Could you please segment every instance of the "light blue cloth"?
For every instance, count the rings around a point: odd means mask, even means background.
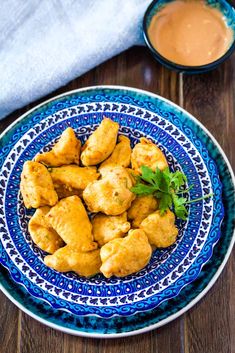
[[[142,19],[150,0],[22,0],[0,0],[0,119],[11,112],[49,93],[84,73],[109,58],[134,45],[142,43]]]

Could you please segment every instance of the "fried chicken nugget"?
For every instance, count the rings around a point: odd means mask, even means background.
[[[23,169],[21,175],[20,189],[23,199],[26,208],[37,208],[41,206],[45,206],[47,205],[51,206],[55,205],[58,200],[58,197],[55,191],[50,174],[45,166],[39,163],[32,161],[26,161],[23,166]]]
[[[87,140],[82,149],[81,158],[82,164],[85,166],[89,166],[98,164],[105,160],[113,151],[115,147],[116,143],[119,126],[119,124],[115,122],[108,118],[104,118],[98,127]]]
[[[148,241],[148,239],[144,231],[139,229],[134,230],[130,230],[128,234],[125,238],[121,238],[115,239],[109,242],[102,247],[100,253],[102,264],[100,271],[108,278],[112,276],[123,277],[131,274],[140,270],[146,266],[150,259],[152,253],[152,249]]]
[[[58,249],[53,255],[49,255],[45,257],[44,261],[46,265],[60,272],[64,272],[73,271],[82,276],[86,276],[87,277],[92,276],[100,272],[101,261],[100,256],[100,249],[95,250],[87,252],[82,252],[73,247],[66,245],[65,247]]]
[[[178,230],[175,225],[175,214],[168,209],[165,214],[161,215],[159,210],[154,212],[146,217],[140,224],[140,228],[144,230],[149,240],[149,242],[157,247],[164,248],[169,246],[173,244],[176,240],[178,234]]]
[[[74,247],[80,251],[89,251],[93,250],[97,248],[97,243],[93,242],[92,227],[85,209],[80,198],[77,196],[72,196],[62,199],[53,207],[51,209],[47,215],[46,219],[64,241],[64,242],[72,247]]]
[[[149,140],[145,138],[140,138],[140,143],[136,144],[132,151],[131,158],[131,164],[133,169],[140,174],[141,174],[141,166],[147,166],[153,170],[155,172],[157,167],[161,170],[165,169],[168,165],[166,158],[162,151],[153,143]]]
[[[79,164],[79,160],[81,145],[81,141],[77,139],[74,130],[69,126],[66,130],[64,130],[58,142],[54,146],[51,151],[39,154],[35,157],[35,162],[40,162],[48,166],[56,167],[59,166],[66,165],[74,163],[75,164]]]
[[[55,190],[57,194],[59,199],[65,198],[71,196],[78,195],[76,196],[82,197],[82,190],[78,189],[71,188],[67,188],[65,185],[61,184],[62,185],[55,185]]]
[[[90,182],[97,180],[100,174],[97,172],[96,167],[80,167],[76,165],[68,165],[55,168],[51,168],[50,171],[51,176],[54,186],[59,198],[63,198],[68,196],[77,195],[81,196],[83,191]]]
[[[119,143],[116,145],[110,157],[103,162],[102,163],[99,168],[99,170],[101,170],[106,167],[109,166],[118,165],[124,167],[128,167],[130,163],[131,155],[131,149],[130,142],[129,138],[121,134],[118,138]]]
[[[93,182],[89,184],[83,192],[83,198],[88,208],[92,212],[101,212],[107,215],[112,215],[114,216],[119,215],[126,211],[130,206],[132,201],[134,200],[135,196],[130,190],[132,186],[132,181],[130,176],[126,169],[117,165],[116,167],[105,168],[101,171],[102,179]],[[103,175],[103,171],[106,173]]]
[[[132,220],[132,227],[135,228],[139,228],[140,224],[148,215],[152,213],[157,209],[158,205],[158,203],[156,199],[153,195],[149,195],[145,196],[139,196],[132,202],[131,206],[128,210],[128,220]]]
[[[44,251],[52,254],[53,253],[64,245],[64,242],[54,229],[50,226],[46,220],[46,214],[50,211],[50,207],[46,206],[38,208],[30,220],[29,223],[28,227],[30,235],[31,235],[32,239],[37,246]]]
[[[130,228],[130,224],[127,220],[127,211],[122,214],[117,216],[109,216],[102,214],[98,214],[93,218],[91,222],[93,227],[93,230],[94,240],[98,242],[99,246],[102,246],[108,242],[116,238],[120,238],[124,236],[124,234],[128,232]]]

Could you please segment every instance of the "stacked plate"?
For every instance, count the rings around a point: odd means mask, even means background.
[[[160,326],[180,315],[193,305],[207,292],[221,272],[231,251],[234,240],[233,229],[234,207],[234,182],[232,172],[225,155],[217,143],[201,124],[187,112],[170,102],[160,97],[143,91],[120,87],[103,86],[77,90],[50,100],[30,111],[9,127],[1,137],[1,156],[0,203],[1,265],[0,284],[3,291],[19,308],[40,321],[50,326],[72,334],[96,337],[123,336],[143,332]],[[165,154],[172,170],[180,170],[186,174],[189,185],[195,186],[190,190],[189,198],[193,199],[213,193],[214,197],[190,204],[187,222],[178,221],[179,235],[176,243],[167,249],[155,251],[149,264],[140,272],[120,279],[114,277],[107,279],[100,274],[92,278],[84,278],[72,273],[59,273],[45,266],[43,260],[46,254],[33,243],[27,229],[28,220],[32,212],[25,209],[19,190],[19,184],[23,163],[34,158],[37,153],[48,150],[66,127],[71,126],[83,143],[95,129],[105,115],[118,122],[120,126],[119,132],[129,137],[133,147],[143,135],[156,143]]]

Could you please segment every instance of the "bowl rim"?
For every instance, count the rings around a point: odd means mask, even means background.
[[[194,65],[196,66],[184,65],[178,64],[168,59],[160,54],[152,44],[148,34],[147,20],[151,11],[160,0],[153,0],[150,4],[145,12],[143,19],[142,26],[142,30],[145,42],[147,46],[153,55],[156,59],[170,67],[179,71],[190,72],[194,71],[199,72],[206,71],[214,68],[226,60],[233,52],[235,48],[235,31],[234,36],[232,43],[225,53],[220,57],[214,61],[210,63],[202,65]],[[234,11],[235,14],[235,7],[230,0],[224,0]],[[221,0],[215,0],[219,2]],[[176,1],[172,0],[170,1]]]

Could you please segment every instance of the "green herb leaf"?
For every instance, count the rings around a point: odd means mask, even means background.
[[[194,185],[185,190],[182,189],[187,182],[187,178],[184,173],[178,171],[174,172],[170,172],[169,168],[167,168],[162,171],[157,168],[154,173],[148,166],[141,166],[141,175],[135,177],[136,179],[136,185],[130,190],[137,195],[141,196],[153,194],[159,201],[159,206],[160,214],[163,215],[167,209],[172,207],[177,217],[181,219],[186,220],[188,215],[188,212],[185,205],[211,197],[214,194],[209,194],[201,198],[189,201],[185,198],[178,195],[187,193]]]
[[[146,185],[141,183],[137,183],[134,187],[131,188],[131,191],[136,194],[142,196],[153,194],[155,190],[154,186]]]
[[[160,213],[161,215],[165,213],[166,210],[172,206],[172,198],[170,194],[164,193],[163,193],[161,198],[160,199],[159,205]]]
[[[141,179],[153,185],[154,185],[155,181],[154,180],[155,174],[151,169],[146,166],[142,166],[141,168],[142,176],[141,174]]]
[[[188,215],[188,212],[185,206],[186,200],[186,198],[180,197],[178,195],[174,194],[172,196],[174,206],[174,210],[177,217],[183,220],[186,220]]]

